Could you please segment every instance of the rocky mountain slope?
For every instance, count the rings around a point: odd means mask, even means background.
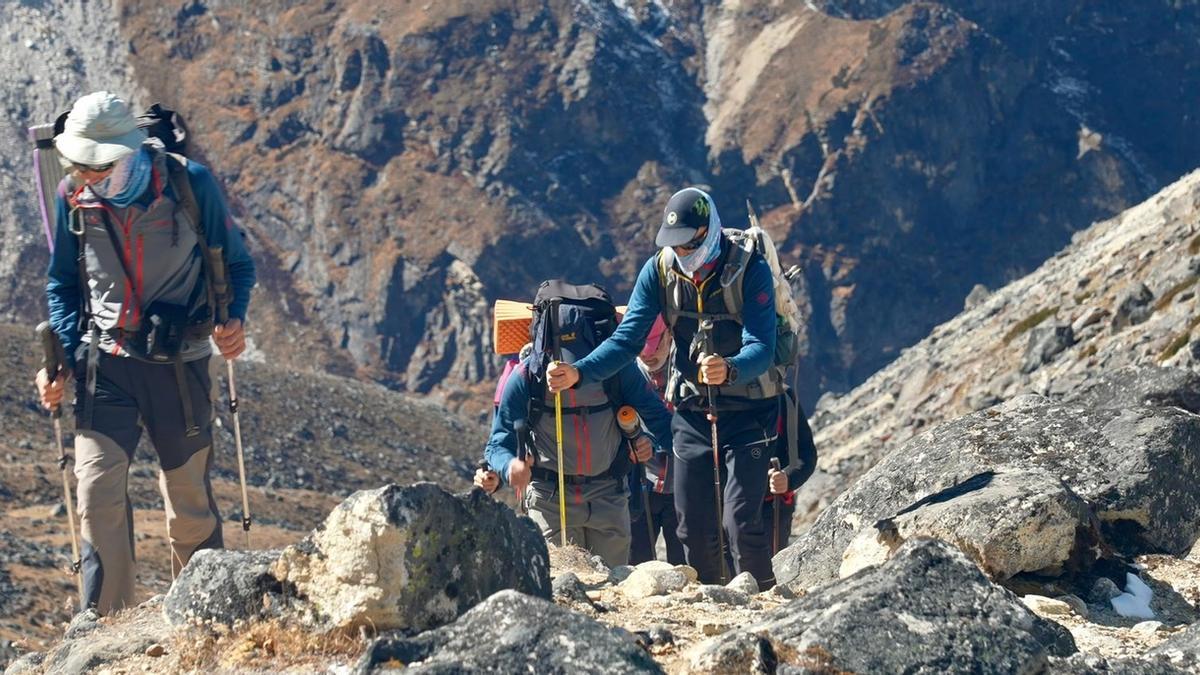
[[[1031,274],[992,293],[980,288],[967,299],[968,308],[956,318],[935,328],[929,337],[910,348],[893,363],[846,396],[824,398],[812,417],[821,468],[805,488],[807,505],[815,513],[901,444],[935,425],[1029,392],[1056,398],[1088,391],[1092,397],[1112,397],[1117,391],[1132,401],[1154,396],[1154,386],[1142,390],[1116,375],[1124,366],[1171,366],[1193,370],[1200,361],[1200,313],[1196,294],[1200,268],[1200,173],[1191,173],[1138,206],[1076,235],[1072,243]],[[1187,407],[1195,402],[1171,401],[1172,405]]]
[[[44,258],[27,178],[23,126],[50,117],[83,90],[111,86],[143,102],[157,98],[187,113],[203,157],[221,175],[260,260],[263,282],[251,330],[256,343],[279,364],[366,376],[409,391],[438,391],[454,406],[480,409],[470,388],[496,374],[489,348],[488,304],[497,297],[523,297],[545,276],[602,280],[621,296],[651,247],[652,227],[668,194],[686,182],[710,183],[728,224],[744,223],[743,197],[751,197],[786,255],[807,270],[798,290],[810,318],[805,344],[805,398],[850,389],[955,313],[974,283],[996,286],[1031,269],[1064,244],[1072,231],[1121,210],[1188,170],[1195,155],[1196,5],[1192,2],[941,3],[628,0],[624,2],[533,0],[389,4],[358,1],[227,3],[190,1],[75,4],[49,0],[14,3],[0,20],[7,133],[0,134],[0,186],[14,198],[0,205],[0,308],[10,320],[40,313],[37,274]]]

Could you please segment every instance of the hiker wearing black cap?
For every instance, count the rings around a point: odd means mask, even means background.
[[[144,426],[161,465],[160,485],[165,501],[173,571],[178,572],[198,549],[223,547],[221,520],[210,485],[212,432],[211,381],[208,368],[211,336],[225,359],[236,359],[245,348],[243,324],[256,274],[253,265],[212,174],[200,164],[167,153],[141,130],[125,102],[112,94],[101,91],[79,98],[66,118],[63,131],[53,140],[58,152],[71,166],[56,195],[56,231],[47,287],[50,321],[75,377],[75,463],[83,544],[83,603],[105,614],[136,604],[132,512],[127,493],[128,469]],[[51,378],[44,369],[36,376],[42,404],[53,410],[62,404],[67,373]]]
[[[646,262],[638,277],[623,321],[610,338],[574,365],[563,364],[549,372],[549,386],[556,392],[602,380],[635,360],[660,312],[671,329],[676,347],[667,393],[676,410],[672,425],[676,471],[674,483],[676,506],[680,520],[678,531],[689,561],[704,583],[714,583],[731,574],[750,571],[763,589],[774,584],[768,528],[762,517],[769,462],[775,451],[778,397],[784,390],[781,372],[774,367],[776,338],[775,278],[769,264],[755,248],[743,246],[738,231],[723,232],[713,199],[701,189],[687,188],[670,197],[655,241],[661,250]],[[726,570],[721,549],[727,535],[735,570]]]
[[[635,461],[646,462],[656,443],[671,451],[671,415],[633,362],[627,363],[607,378],[562,394],[559,402],[545,385],[545,373],[552,358],[571,362],[584,355],[611,332],[616,322],[615,309],[604,290],[592,285],[577,286],[548,281],[539,288],[533,325],[534,348],[506,380],[484,455],[499,481],[511,485],[548,542],[559,544],[564,539],[601,557],[609,567],[628,563],[630,547],[630,524],[628,478]],[[633,406],[648,432],[630,444],[617,426],[616,412],[621,405]]]

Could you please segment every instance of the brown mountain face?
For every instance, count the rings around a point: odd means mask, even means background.
[[[482,407],[464,391],[495,376],[488,307],[496,297],[527,297],[543,277],[602,281],[622,300],[648,254],[666,196],[685,183],[710,184],[727,226],[743,225],[749,196],[784,251],[784,261],[805,267],[797,289],[809,317],[802,377],[806,400],[859,383],[956,311],[974,283],[997,284],[1030,270],[1064,244],[1073,231],[1127,207],[1190,167],[1198,136],[1192,116],[1198,27],[1193,3],[1145,7],[1113,2],[826,2],[815,5],[758,1],[714,3],[635,0],[619,3],[520,0],[428,3],[310,2],[205,3],[125,1],[111,17],[129,53],[116,48],[142,98],[160,100],[186,113],[205,160],[222,176],[261,261],[263,285],[251,327],[256,344],[282,364],[364,375],[413,392],[437,390],[472,409]],[[33,307],[28,284],[0,287],[16,307]],[[33,96],[15,120],[46,117],[45,102]],[[38,248],[28,238],[0,258]],[[98,77],[90,76],[68,88],[86,89]]]

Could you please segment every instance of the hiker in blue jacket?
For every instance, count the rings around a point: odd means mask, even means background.
[[[198,549],[223,547],[221,520],[210,485],[212,430],[210,336],[225,359],[236,359],[246,347],[243,326],[255,277],[254,267],[212,174],[202,165],[167,153],[141,130],[124,100],[106,92],[97,92],[78,99],[54,145],[70,166],[56,196],[57,223],[47,291],[51,324],[67,355],[75,381],[75,462],[82,533],[83,603],[105,614],[136,604],[132,514],[126,488],[130,462],[144,426],[161,463],[160,487],[165,499],[173,572],[177,573]],[[67,374],[51,381],[43,369],[36,378],[43,405],[52,409],[62,405]],[[213,264],[222,265],[230,287],[219,286]],[[216,305],[228,306],[228,322],[216,323]]]
[[[575,364],[561,364],[548,372],[549,389],[563,392],[607,378],[635,360],[660,312],[671,329],[676,346],[667,398],[676,408],[672,426],[676,467],[674,488],[679,521],[678,532],[689,562],[704,583],[720,582],[725,571],[720,542],[727,539],[736,572],[750,571],[763,589],[773,586],[769,529],[762,516],[769,464],[777,434],[778,397],[785,391],[781,375],[773,365],[777,322],[772,271],[764,257],[739,245],[734,232],[723,231],[712,197],[698,188],[687,188],[670,197],[655,242],[661,249],[645,263],[637,279],[624,319],[611,337]],[[717,457],[714,461],[710,405],[716,411]],[[719,465],[721,499],[719,503],[714,488],[714,462]]]
[[[627,478],[632,466],[627,453],[635,452],[638,463],[648,461],[657,443],[665,453],[671,450],[671,415],[634,363],[629,363],[612,374],[621,403],[636,409],[650,435],[638,438],[634,451],[619,430],[613,405],[600,380],[563,395],[564,453],[568,541],[600,556],[609,567],[628,563],[630,548],[630,520]],[[512,486],[549,543],[559,542],[560,526],[556,466],[557,456],[553,394],[546,391],[539,402],[545,410],[531,426],[526,443],[532,443],[533,452],[525,462],[518,458],[518,429],[528,422],[532,392],[530,378],[526,376],[531,359],[524,359],[506,381],[484,456],[501,481]]]

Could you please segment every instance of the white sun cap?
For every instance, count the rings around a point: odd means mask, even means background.
[[[119,160],[136,151],[147,137],[145,132],[139,127],[126,102],[112,93],[101,91],[85,95],[76,101],[66,119],[63,132],[54,139],[57,150],[66,159],[75,163],[93,166],[102,166]]]

